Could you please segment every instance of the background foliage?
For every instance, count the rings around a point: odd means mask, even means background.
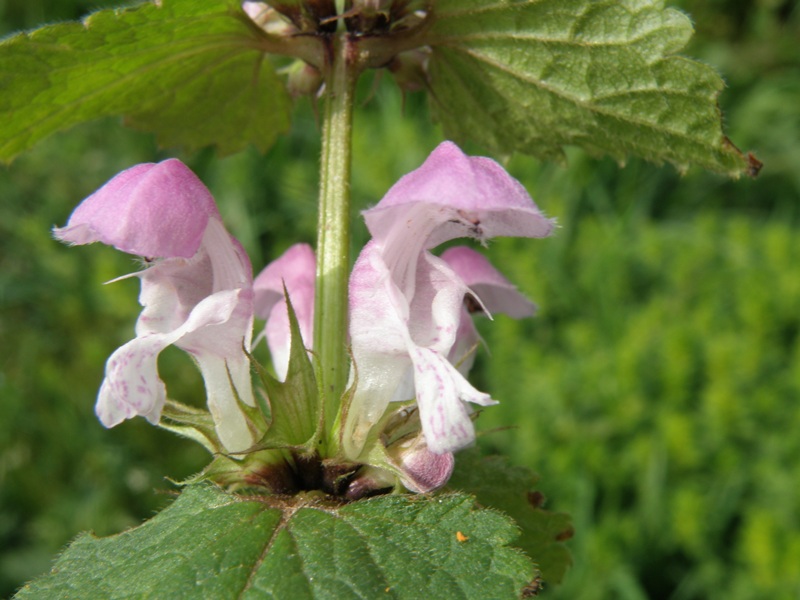
[[[563,228],[548,241],[495,241],[489,255],[541,308],[538,318],[521,324],[500,318],[483,328],[492,359],[479,361],[479,385],[503,402],[480,417],[480,429],[520,426],[483,435],[481,443],[539,471],[550,509],[572,513],[577,533],[571,544],[575,565],[562,586],[546,590],[552,598],[796,598],[800,593],[800,367],[800,245],[800,55],[800,8],[789,0],[679,2],[693,16],[698,33],[688,53],[718,67],[730,85],[721,98],[730,137],[744,150],[752,149],[767,165],[758,180],[733,182],[696,170],[681,178],[674,170],[632,161],[624,168],[571,151],[566,167],[515,157],[509,165],[549,215],[558,217]],[[92,409],[106,356],[130,337],[137,310],[137,282],[101,283],[137,268],[131,258],[102,247],[68,249],[50,240],[49,226],[63,224],[76,203],[124,167],[173,155],[157,149],[152,137],[123,130],[116,120],[104,120],[48,139],[0,174],[0,595],[11,593],[21,582],[47,569],[54,553],[82,529],[108,534],[140,522],[168,503],[166,475],[179,480],[202,467],[205,451],[137,419],[108,432],[95,419]],[[228,226],[246,246],[257,270],[295,241],[314,241],[318,138],[313,108],[304,101],[291,131],[263,158],[254,151],[221,160],[206,152],[182,157],[214,191]],[[401,97],[390,81],[364,82],[356,125],[353,195],[359,209],[377,201],[398,176],[417,166],[442,136],[426,124],[427,110],[420,96]],[[0,33],[82,15],[99,3],[10,0],[0,4]],[[202,381],[178,352],[164,355],[161,368],[175,398],[187,401],[201,397]],[[366,235],[356,227],[356,249]]]

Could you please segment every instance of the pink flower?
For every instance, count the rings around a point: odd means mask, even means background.
[[[121,172],[77,207],[65,227],[53,231],[60,241],[81,245],[99,241],[126,252],[144,257],[149,266],[135,275],[142,280],[140,299],[143,309],[136,325],[136,338],[116,350],[108,360],[96,407],[97,416],[107,428],[140,414],[153,423],[159,422],[166,396],[165,387],[157,372],[157,355],[171,343],[191,354],[202,372],[207,391],[208,403],[220,440],[230,452],[240,452],[255,442],[237,400],[254,405],[248,357],[245,352],[250,346],[253,315],[252,275],[249,259],[237,240],[227,233],[210,192],[186,166],[174,158],[157,164],[142,164]]]
[[[487,406],[496,403],[489,395],[474,388],[466,379],[480,337],[472,321],[474,314],[500,312],[519,318],[532,315],[536,308],[479,253],[467,247],[452,247],[438,257],[430,252],[435,246],[463,236],[483,242],[494,236],[544,237],[553,230],[553,222],[543,216],[523,187],[492,159],[465,156],[452,142],[441,144],[418,169],[400,179],[376,206],[363,213],[372,238],[361,252],[352,271],[349,288],[350,343],[353,360],[351,392],[336,427],[344,460],[366,464],[348,492],[354,497],[398,478],[411,491],[428,492],[446,483],[453,469],[453,452],[473,443],[472,405]],[[122,172],[77,207],[65,228],[53,230],[57,239],[74,244],[103,243],[145,258],[146,269],[132,275],[140,278],[142,312],[136,325],[136,337],[115,351],[109,359],[95,410],[107,428],[138,415],[158,423],[166,400],[166,388],[157,371],[158,354],[172,344],[191,354],[202,372],[218,437],[227,451],[238,454],[257,444],[264,432],[246,416],[241,403],[255,407],[249,357],[254,314],[266,320],[264,332],[278,379],[287,379],[291,339],[286,296],[296,313],[303,345],[310,351],[313,340],[316,260],[311,246],[296,243],[252,280],[250,261],[239,243],[226,232],[211,194],[186,166],[174,159],[155,164],[142,164]]]
[[[476,270],[475,286],[487,275],[486,265],[472,257],[455,261],[455,268],[428,250],[458,237],[470,237],[482,242],[494,236],[544,237],[552,232],[553,222],[543,216],[523,187],[498,164],[487,158],[465,156],[452,142],[442,143],[419,168],[400,179],[376,206],[363,213],[372,238],[357,259],[350,281],[350,333],[357,385],[348,413],[342,438],[347,456],[358,458],[370,432],[392,401],[416,400],[428,452],[442,455],[467,446],[475,439],[468,403],[484,406],[495,403],[490,396],[473,388],[450,360],[461,327],[465,294],[480,295],[469,288],[470,270]],[[486,291],[503,290],[508,283],[492,269]],[[527,313],[533,306],[518,297],[511,305],[514,313]]]
[[[294,244],[282,256],[271,263],[258,275],[254,282],[256,316],[266,320],[265,334],[278,380],[285,380],[288,369],[290,346],[290,329],[284,287],[288,294],[297,318],[305,348],[310,348],[313,340],[314,303],[316,260],[313,249],[307,244]]]

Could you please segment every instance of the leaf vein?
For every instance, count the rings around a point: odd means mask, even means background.
[[[238,599],[243,598],[245,593],[250,589],[257,574],[261,566],[267,557],[277,537],[286,525],[289,520],[299,508],[291,508],[287,510],[281,510],[281,517],[279,521],[275,526],[273,531],[253,565],[247,580],[237,596]],[[266,504],[261,511],[253,516],[250,520],[251,521],[257,516],[270,509]]]

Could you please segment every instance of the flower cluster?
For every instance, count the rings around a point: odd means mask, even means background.
[[[465,378],[480,340],[472,316],[502,312],[516,318],[532,315],[535,308],[479,252],[464,246],[451,247],[437,257],[430,250],[457,238],[472,238],[482,243],[495,236],[541,237],[550,234],[554,223],[543,216],[522,186],[492,159],[465,156],[453,143],[445,142],[416,170],[400,179],[377,205],[363,213],[372,238],[360,253],[351,275],[349,289],[349,342],[353,364],[336,431],[327,432],[342,462],[367,465],[382,476],[397,476],[409,490],[425,492],[445,484],[453,467],[452,453],[474,442],[471,405],[486,406],[494,403],[490,396],[475,389]],[[142,312],[136,324],[136,337],[115,351],[109,359],[95,409],[107,428],[138,415],[158,424],[164,409],[167,390],[157,371],[158,353],[171,344],[193,356],[205,381],[208,406],[220,443],[227,452],[243,454],[257,447],[265,432],[254,426],[247,407],[258,407],[251,375],[251,351],[254,316],[266,321],[264,333],[278,380],[288,377],[292,336],[289,302],[304,346],[312,352],[316,258],[309,245],[295,244],[253,279],[249,259],[238,241],[227,233],[210,192],[182,162],[172,159],[156,164],[142,164],[120,173],[77,207],[65,227],[53,230],[57,239],[78,245],[99,241],[144,258],[146,267],[140,272]]]

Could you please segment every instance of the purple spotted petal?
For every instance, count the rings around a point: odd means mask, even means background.
[[[515,316],[529,315],[534,306],[523,297],[477,253],[449,253],[454,265],[433,256],[428,250],[444,242],[464,236],[483,241],[496,236],[546,237],[555,225],[541,213],[523,187],[498,164],[487,158],[465,156],[453,143],[441,143],[420,168],[402,178],[375,207],[362,213],[373,238],[358,258],[350,282],[350,334],[357,384],[347,416],[342,438],[346,453],[356,459],[373,425],[378,422],[390,401],[416,399],[428,451],[440,457],[474,442],[474,432],[467,403],[487,405],[495,402],[471,386],[453,363],[462,362],[468,369],[471,359],[465,344],[473,345],[479,338],[463,302],[466,293],[488,296],[484,309],[506,311]]]
[[[237,399],[254,406],[248,358],[245,351],[250,348],[253,316],[252,274],[249,259],[240,244],[225,229],[209,191],[186,166],[174,159],[155,164],[138,165],[118,175],[77,207],[65,228],[54,231],[60,240],[78,244],[100,241],[127,252],[143,255],[152,261],[148,268],[136,274],[143,282],[139,299],[143,309],[136,326],[136,337],[111,355],[95,409],[102,423],[109,427],[140,414],[155,424],[159,420],[167,392],[157,370],[157,355],[169,345],[175,345],[193,355],[204,377],[210,410],[222,443],[232,453],[249,448],[255,441],[239,408]]]

